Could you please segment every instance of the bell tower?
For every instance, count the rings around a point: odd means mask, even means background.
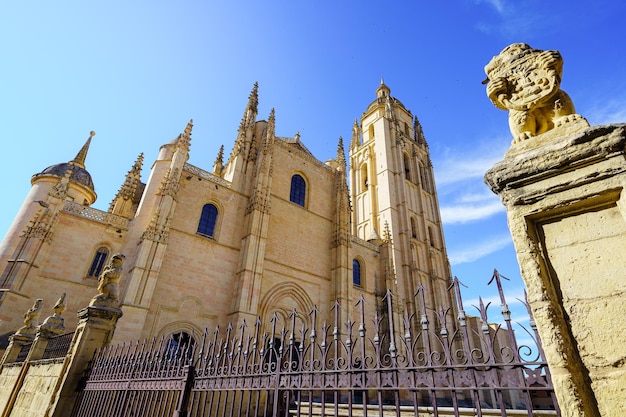
[[[353,203],[352,233],[362,239],[379,244],[383,233],[388,228],[391,239],[391,259],[393,267],[392,291],[398,302],[404,304],[411,313],[417,312],[414,297],[420,286],[424,286],[429,321],[436,323],[434,315],[439,306],[449,306],[455,311],[450,311],[451,319],[456,313],[456,308],[448,288],[451,283],[451,273],[444,242],[442,225],[429,150],[420,123],[401,102],[390,95],[390,88],[382,81],[376,92],[376,99],[367,107],[359,122],[354,123],[350,148],[351,199]]]

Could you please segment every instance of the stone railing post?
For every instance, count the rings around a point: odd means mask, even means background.
[[[509,125],[514,140],[504,159],[486,173],[485,180],[494,193],[498,194],[506,208],[508,220],[522,275],[528,291],[528,299],[542,342],[562,416],[622,416],[626,402],[626,344],[621,339],[626,332],[626,321],[621,319],[626,309],[626,196],[626,124],[590,127],[587,121],[576,112],[571,98],[561,88],[563,59],[558,51],[535,49],[524,43],[516,43],[506,47],[485,66],[487,95],[496,107],[509,111]]]
[[[89,363],[93,358],[96,350],[109,344],[113,336],[118,319],[122,316],[122,311],[119,307],[119,291],[118,284],[123,271],[124,255],[117,254],[112,256],[99,278],[98,294],[93,298],[88,306],[78,312],[79,321],[70,346],[59,383],[57,391],[46,415],[52,417],[69,417],[76,401],[78,384],[84,375]]]
[[[626,310],[626,192],[626,124],[593,127],[559,137],[553,133],[549,141],[541,143],[541,136],[523,142],[523,148],[512,147],[504,159],[487,172],[485,180],[506,206],[508,220],[523,278],[528,290],[528,297],[551,372],[554,388],[563,416],[606,416],[621,415],[620,409],[626,402],[626,343],[620,340],[626,332],[626,321],[620,319]],[[540,142],[533,148],[534,140]]]
[[[112,307],[89,306],[78,312],[79,321],[67,357],[65,368],[60,381],[59,390],[48,414],[52,417],[65,417],[70,415],[76,399],[76,390],[84,373],[93,357],[96,350],[108,344],[112,338],[117,320],[123,315],[121,309]]]

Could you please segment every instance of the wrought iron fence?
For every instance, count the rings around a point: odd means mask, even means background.
[[[42,359],[57,358],[65,356],[67,353],[71,344],[74,335],[74,331],[70,333],[68,333],[52,337],[48,341],[43,354]]]
[[[371,328],[365,323],[365,310],[363,297],[357,303],[359,315],[356,321],[339,322],[340,304],[334,304],[331,323],[322,320],[318,310],[314,309],[297,329],[298,312],[293,310],[288,323],[279,323],[276,314],[265,329],[259,320],[250,326],[244,321],[237,330],[231,326],[211,332],[206,330],[197,341],[184,344],[155,340],[106,348],[97,353],[87,374],[73,416],[231,416],[396,415],[461,415],[468,408],[476,415],[560,415],[554,396],[550,376],[532,320],[528,334],[537,344],[518,346],[511,323],[510,314],[496,270],[493,281],[497,282],[505,326],[488,324],[487,306],[480,300],[480,321],[465,316],[457,279],[454,284],[459,313],[454,326],[450,325],[447,310],[439,309],[437,332],[428,320],[424,304],[424,291],[421,287],[416,295],[422,315],[404,314],[401,324],[395,319],[393,295],[388,291],[384,297],[386,314],[376,315]]]
[[[25,361],[31,348],[32,344],[32,342],[28,342],[21,346],[21,348],[15,360],[16,363],[21,363]]]

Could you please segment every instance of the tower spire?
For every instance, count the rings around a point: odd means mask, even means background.
[[[83,146],[79,151],[74,159],[69,162],[71,164],[79,166],[79,167],[84,169],[85,167],[85,162],[89,148],[92,138],[96,134],[95,131],[91,131],[89,137]]]

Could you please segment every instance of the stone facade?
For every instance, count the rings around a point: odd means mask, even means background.
[[[354,128],[347,158],[340,138],[336,158],[323,164],[308,151],[297,133],[294,137],[277,137],[274,112],[265,120],[257,120],[258,86],[252,90],[228,160],[221,149],[212,168],[200,168],[187,163],[191,146],[192,122],[172,141],[162,146],[145,184],[140,179],[143,155],[133,164],[107,213],[90,207],[97,198],[85,161],[94,132],[72,162],[54,165],[33,176],[32,187],[0,247],[0,334],[11,334],[22,325],[22,315],[37,298],[49,298],[47,293],[54,287],[54,296],[67,293],[66,329],[77,325],[75,312],[87,305],[98,290],[100,269],[116,252],[126,256],[119,286],[119,303],[124,316],[118,323],[113,342],[182,333],[199,335],[204,328],[261,317],[266,323],[275,312],[283,321],[293,309],[307,313],[315,306],[327,313],[335,299],[344,306],[353,306],[361,295],[365,297],[372,319],[388,287],[415,312],[413,296],[420,284],[429,291],[429,313],[440,305],[456,309],[447,290],[451,281],[428,148],[418,121],[382,82],[375,98]]]

